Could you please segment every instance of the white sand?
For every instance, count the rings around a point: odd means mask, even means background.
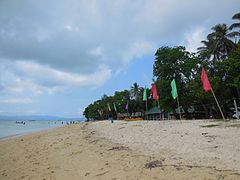
[[[159,180],[188,179],[200,180],[205,179],[218,180],[222,179],[227,180],[233,180],[240,179],[239,166],[239,128],[201,128],[199,124],[207,124],[210,122],[196,121],[192,122],[188,121],[181,123],[175,121],[155,122],[129,122],[119,121],[112,124],[108,121],[103,122],[76,124],[57,128],[23,136],[7,139],[0,140],[0,179],[3,180],[45,180],[77,180],[81,179],[85,180],[114,180],[159,179]],[[212,166],[217,166],[218,169]]]
[[[91,131],[96,131],[97,135],[111,140],[111,141],[119,143],[143,154],[163,159],[165,159],[165,164],[178,164],[198,166],[215,167],[220,170],[231,170],[240,172],[240,127],[225,127],[223,122],[203,121],[196,120],[194,121],[137,121],[133,122],[119,121],[114,121],[114,123],[110,123],[109,121],[105,121],[90,123],[88,127]],[[219,124],[220,122],[221,126],[213,127],[200,127],[211,124]],[[238,123],[239,125],[240,122],[227,122],[226,126]]]

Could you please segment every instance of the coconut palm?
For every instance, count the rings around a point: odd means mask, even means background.
[[[235,43],[237,43],[237,39],[240,40],[240,12],[235,14],[234,14],[232,18],[234,20],[238,20],[239,22],[234,23],[229,27],[229,31],[230,30],[233,32],[229,33],[229,36],[235,39]],[[239,29],[235,31],[232,31],[236,29]]]
[[[213,32],[207,35],[207,41],[203,41],[201,42],[205,45],[202,47],[198,48],[199,51],[201,55],[201,53],[205,53],[207,57],[214,59],[212,60],[214,61],[224,59],[229,54],[232,49],[236,47],[236,44],[232,41],[229,38],[229,30],[226,24],[219,24],[213,27],[212,28]]]
[[[208,60],[209,58],[210,60],[213,55],[213,59],[218,59],[219,54],[218,53],[214,47],[214,40],[213,40],[209,37],[207,37],[207,40],[204,40],[200,42],[204,45],[204,46],[197,48],[198,52],[200,55]]]
[[[139,97],[140,93],[140,88],[138,84],[136,83],[135,83],[131,86],[130,93],[132,99],[133,97],[136,101],[138,97]]]

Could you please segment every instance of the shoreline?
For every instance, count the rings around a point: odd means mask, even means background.
[[[9,132],[7,135],[1,136],[0,137],[0,141],[4,139],[14,138],[15,137],[27,135],[43,131],[50,129],[58,128],[59,127],[65,126],[68,124],[58,124],[56,125],[55,123],[51,123],[55,125],[53,126],[47,126],[43,128],[39,129],[32,129],[26,126],[26,129],[21,132],[18,132],[13,134],[13,133],[9,135]],[[33,121],[36,122],[36,121],[39,122],[50,122],[47,120],[39,120],[41,121],[35,120],[28,120],[26,122],[30,121],[29,122]],[[4,121],[10,121],[15,122],[15,120],[1,120]],[[82,123],[83,121],[82,122],[78,122],[78,123]],[[53,122],[55,122],[54,120]]]
[[[48,130],[54,130],[56,128],[62,127],[67,125],[63,125],[63,126],[54,127],[50,127],[48,128],[35,131],[27,132],[20,133],[6,136],[0,137],[0,142],[4,140],[13,139],[13,138],[22,137],[30,135],[34,135],[36,133],[43,133]]]
[[[1,137],[0,136],[0,141],[3,140],[10,139],[23,136],[34,135],[35,133],[39,133],[43,132],[44,134],[44,131],[51,130],[55,130],[53,129],[66,126],[68,125],[59,125],[61,126],[47,127],[43,129],[40,129],[36,130],[23,132],[16,134],[9,135]]]
[[[104,131],[109,127],[117,133],[124,135],[122,131],[131,129],[135,133],[139,132],[146,133],[140,125],[143,125],[139,122],[129,123],[126,121],[115,121],[113,124],[107,121],[100,122],[86,122],[67,126],[57,127],[53,129],[49,129],[39,132],[9,139],[0,142],[0,162],[5,162],[0,164],[0,179],[74,179],[202,179],[206,178],[211,179],[218,179],[222,177],[225,179],[236,179],[240,178],[240,173],[233,170],[220,170],[216,168],[207,166],[197,166],[186,163],[182,159],[182,163],[169,163],[167,157],[162,157],[155,155],[150,155],[143,153],[140,149],[136,150],[130,145],[118,142],[110,136],[103,136],[102,131]],[[101,125],[106,125],[105,130]],[[116,134],[111,134],[117,138]],[[144,147],[144,144],[138,144]],[[165,124],[166,128],[169,125]],[[107,133],[112,133],[112,130]],[[151,137],[149,133],[147,136]],[[146,124],[144,127],[148,127]],[[134,140],[137,141],[136,137]]]

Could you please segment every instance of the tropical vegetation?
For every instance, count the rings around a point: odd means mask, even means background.
[[[166,113],[171,112],[178,118],[176,111],[177,107],[176,99],[175,101],[171,96],[171,88],[170,84],[173,79],[176,81],[180,105],[184,110],[186,118],[210,118],[208,117],[220,118],[221,116],[211,93],[207,93],[203,90],[200,77],[201,68],[204,67],[207,72],[210,81],[214,91],[218,95],[217,98],[225,116],[231,118],[233,113],[232,106],[233,108],[233,99],[240,101],[240,13],[235,13],[232,18],[234,20],[233,24],[228,27],[226,24],[218,24],[212,27],[212,31],[207,35],[206,40],[201,41],[203,46],[198,48],[198,52],[194,53],[187,51],[184,46],[168,47],[161,47],[155,51],[155,60],[153,66],[153,79],[157,87],[159,98],[158,102],[153,101],[151,97],[151,89],[147,87],[147,106],[150,108],[159,104],[160,108]],[[142,98],[144,88],[139,86],[135,81],[129,90],[117,91],[111,96],[103,95],[101,99],[94,102],[86,107],[83,113],[88,120],[92,119],[96,120],[112,118],[117,118],[117,114],[123,114],[128,112],[131,115],[139,111],[142,115],[146,110],[146,103]],[[189,107],[194,107],[195,111],[202,112],[201,115],[194,117],[192,113],[188,113]],[[128,104],[128,109],[126,109],[126,104]]]

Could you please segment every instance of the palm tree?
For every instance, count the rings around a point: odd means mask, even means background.
[[[205,45],[202,47],[198,48],[199,51],[201,55],[201,53],[205,53],[207,57],[209,57],[210,60],[212,58],[213,61],[216,61],[221,60],[227,57],[231,50],[236,47],[236,44],[229,39],[229,30],[226,24],[219,24],[213,27],[212,28],[213,32],[207,35],[207,41],[203,41],[201,42]]]
[[[131,98],[135,98],[133,99],[137,100],[140,94],[140,87],[139,86],[136,82],[132,85],[134,86],[131,86],[130,92]]]
[[[235,39],[235,43],[237,43],[237,37],[239,41],[240,39],[240,16],[240,12],[235,14],[234,14],[232,18],[234,20],[238,20],[239,22],[235,23],[234,23],[229,27],[229,31],[230,30],[233,32],[229,33],[229,35],[230,37]],[[234,29],[239,29],[238,31],[232,31]]]
[[[207,37],[207,40],[200,41],[202,42],[200,43],[204,44],[204,46],[197,48],[198,52],[200,55],[208,60],[209,58],[210,60],[213,55],[213,59],[217,59],[219,55],[218,54],[214,47],[214,40],[213,40],[209,37]]]
[[[101,98],[101,100],[106,100],[108,97],[105,93]]]

